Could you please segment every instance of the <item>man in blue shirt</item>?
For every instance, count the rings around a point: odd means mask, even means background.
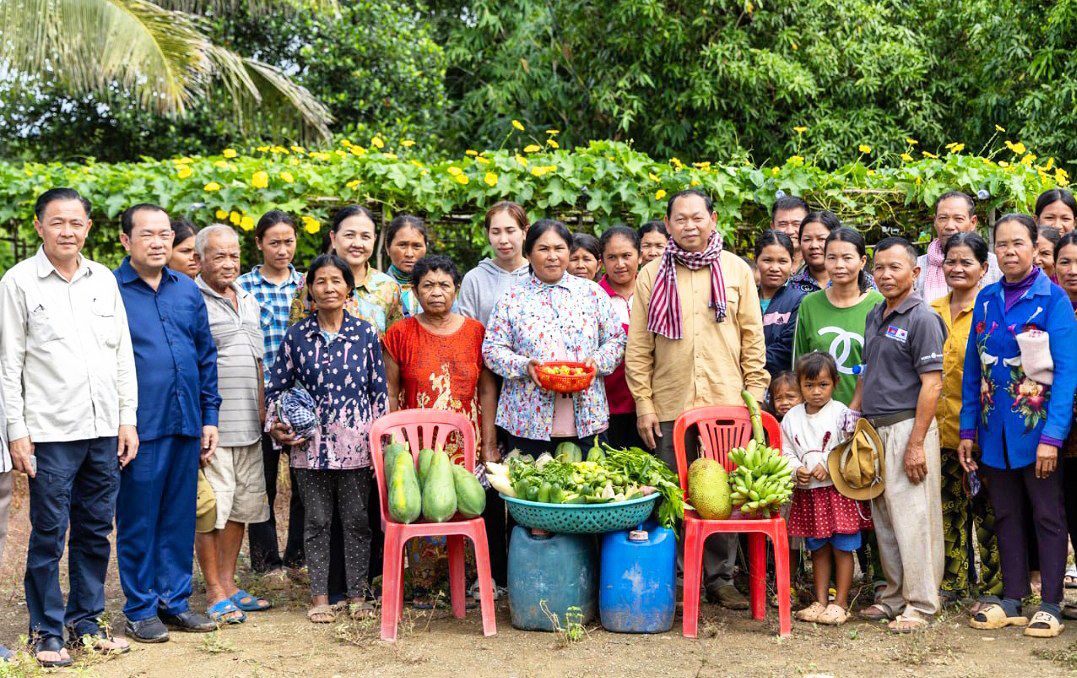
[[[218,412],[221,401],[217,387],[217,357],[204,302],[194,281],[165,267],[170,257],[173,234],[167,213],[157,205],[138,204],[123,212],[121,241],[129,255],[115,272],[130,322],[139,394],[137,425],[142,444],[139,456],[122,472],[117,507],[117,557],[121,584],[126,596],[126,635],[143,643],[168,641],[168,627],[183,631],[208,632],[217,627],[206,615],[189,610],[193,562],[197,474],[200,463],[206,464],[216,451]]]

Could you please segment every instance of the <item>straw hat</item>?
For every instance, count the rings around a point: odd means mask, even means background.
[[[884,445],[877,432],[866,419],[862,418],[857,421],[854,432],[851,438],[835,447],[828,456],[828,467],[830,476],[836,489],[844,496],[858,500],[869,500],[877,497],[884,491]]]

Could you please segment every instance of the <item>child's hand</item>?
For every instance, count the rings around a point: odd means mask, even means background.
[[[817,464],[810,474],[812,478],[820,481],[824,481],[828,479],[829,475],[828,471],[823,464]]]
[[[811,477],[811,473],[804,467],[799,467],[796,471],[796,479],[799,484],[806,484],[810,481]]]

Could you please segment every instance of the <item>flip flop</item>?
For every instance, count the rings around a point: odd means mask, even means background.
[[[996,603],[989,603],[978,611],[969,621],[969,626],[975,629],[986,630],[994,630],[1012,626],[1026,626],[1029,622],[1027,618],[1022,616],[1009,617],[1003,607]]]
[[[69,656],[63,659],[62,654],[65,650],[64,644],[62,640],[54,636],[48,636],[37,640],[32,646],[32,654],[39,665],[44,668],[51,668],[66,667],[73,664],[73,659]],[[55,653],[62,656],[60,660],[47,660],[40,658],[40,655],[47,652]]]
[[[925,630],[931,625],[927,620],[917,617],[910,617],[903,615],[898,615],[895,619],[888,624],[888,628],[891,632],[899,634],[907,634]]]
[[[861,618],[871,621],[889,621],[896,618],[893,612],[885,603],[875,603],[861,610],[859,614]]]
[[[228,599],[237,607],[244,612],[255,612],[268,610],[273,606],[265,599],[257,597],[244,590],[240,589],[232,596]]]
[[[1034,614],[1030,622],[1024,631],[1024,635],[1029,637],[1046,638],[1051,638],[1059,635],[1064,631],[1065,627],[1054,614],[1041,610]]]
[[[229,599],[225,599],[217,602],[207,608],[206,613],[212,621],[219,623],[234,624],[239,624],[246,621],[246,615]],[[239,617],[231,616],[232,617],[225,616],[236,612],[240,612]]]

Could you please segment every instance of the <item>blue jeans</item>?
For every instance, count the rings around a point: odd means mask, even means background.
[[[131,621],[142,621],[157,616],[158,610],[175,615],[188,610],[188,600],[191,594],[196,504],[197,475],[199,466],[200,440],[193,437],[169,436],[142,443],[137,457],[121,472],[117,511],[117,559],[121,584],[126,596],[124,615]]]
[[[116,436],[78,441],[36,443],[35,451],[38,467],[36,477],[29,480],[29,514],[31,525],[24,582],[31,637],[62,637],[65,624],[77,636],[99,633],[98,618],[105,610],[104,584],[110,553],[109,536],[112,530],[119,479]],[[68,561],[70,589],[65,610],[59,579],[59,563],[64,551],[64,538],[70,524]]]

